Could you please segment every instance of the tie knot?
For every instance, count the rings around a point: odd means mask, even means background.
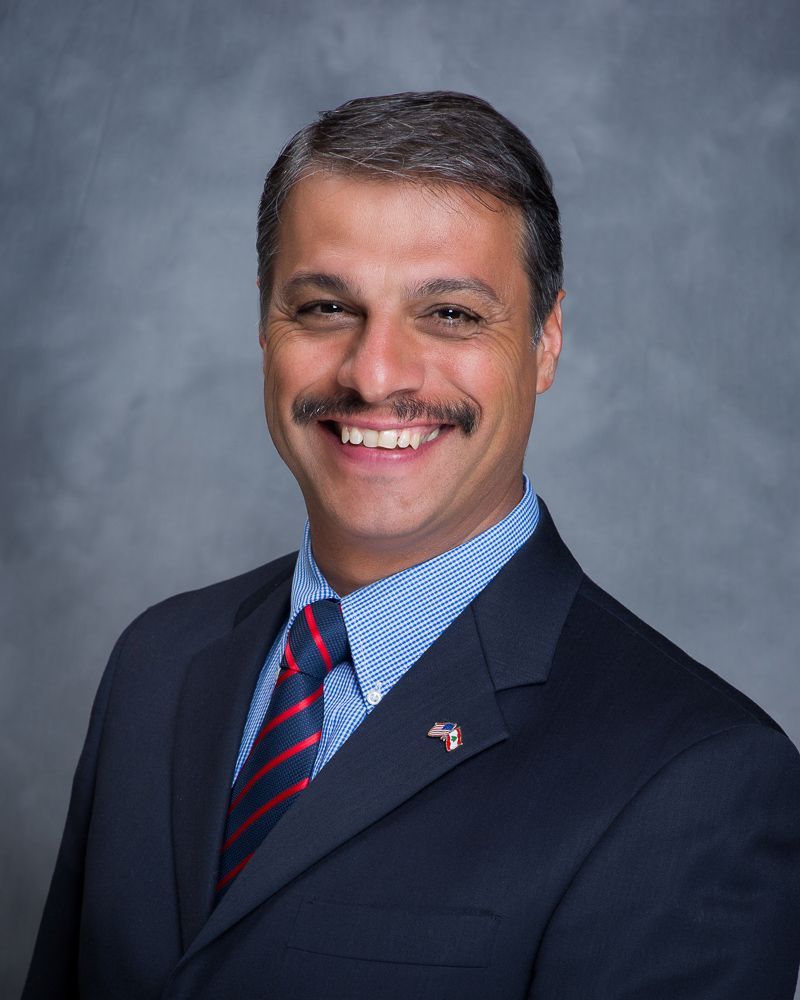
[[[305,674],[322,678],[338,664],[348,658],[349,646],[341,605],[338,601],[326,599],[305,606],[296,617],[289,631],[283,665],[289,669],[295,669]]]

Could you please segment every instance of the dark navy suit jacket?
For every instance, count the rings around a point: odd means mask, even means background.
[[[67,824],[24,996],[25,1000],[168,1000],[442,1000],[791,1000],[800,956],[800,761],[780,728],[756,705],[633,616],[583,575],[543,509],[535,535],[373,711],[284,816],[216,909],[213,895],[231,776],[251,695],[266,653],[288,612],[293,556],[229,581],[171,599],[145,612],[119,639],[101,684],[75,780]],[[460,723],[464,744],[452,752],[425,734],[440,719]]]

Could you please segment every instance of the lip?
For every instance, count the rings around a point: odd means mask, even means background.
[[[324,424],[334,424],[338,426],[357,427],[362,430],[369,429],[378,431],[387,430],[399,430],[419,431],[422,435],[439,428],[443,431],[451,426],[446,424],[432,423],[408,423],[400,421],[387,419],[377,419],[373,418],[363,421],[356,417],[352,419],[343,419],[329,418],[319,423]]]
[[[408,429],[427,433],[439,427],[440,434],[431,441],[423,443],[415,451],[412,447],[388,449],[378,447],[370,448],[342,443],[340,435],[331,429],[331,425],[341,426],[346,422],[337,420],[317,421],[316,427],[322,439],[328,443],[328,447],[338,459],[358,465],[391,462],[418,462],[424,460],[441,441],[445,440],[454,429],[453,425],[391,423],[373,420],[362,423],[354,421],[346,426],[355,426],[361,429],[384,430]]]

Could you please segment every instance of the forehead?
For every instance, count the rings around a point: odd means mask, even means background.
[[[368,178],[321,172],[302,179],[293,187],[282,209],[274,275],[283,281],[298,269],[348,274],[362,282],[379,281],[385,284],[445,276],[481,278],[510,295],[519,291],[520,283],[527,295],[527,281],[521,254],[521,219],[519,211],[485,192],[473,193],[457,185]]]

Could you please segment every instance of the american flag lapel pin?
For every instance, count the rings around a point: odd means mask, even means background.
[[[445,749],[449,752],[462,745],[463,742],[461,728],[457,723],[451,722],[436,722],[427,733],[427,736],[441,739],[445,745]]]

